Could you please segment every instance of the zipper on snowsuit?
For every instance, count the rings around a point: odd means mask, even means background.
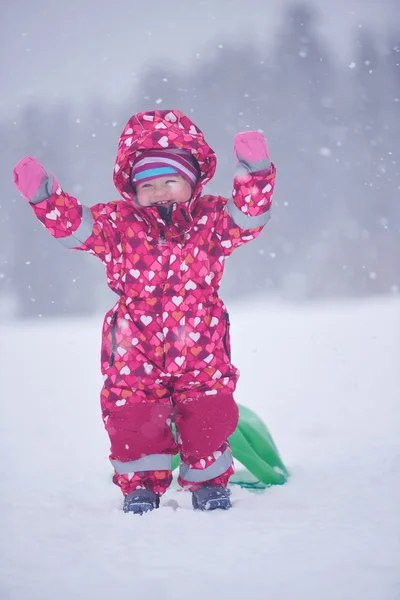
[[[172,206],[167,208],[163,207],[158,207],[158,211],[160,216],[164,221],[166,226],[169,227],[172,223]],[[161,228],[160,233],[160,245],[166,244],[165,230]],[[164,341],[164,350],[162,362],[162,369],[165,370],[166,364],[166,360],[165,339]],[[164,288],[164,283],[162,287]]]
[[[190,222],[189,218],[186,212],[182,207],[180,210],[180,211],[182,215],[188,224]]]
[[[115,355],[117,350],[116,329],[117,311],[115,311],[112,316],[111,321],[111,333],[112,345],[112,349],[110,357],[109,364],[110,367],[114,365]]]
[[[226,311],[225,316],[226,324],[225,331],[223,337],[223,345],[226,353],[229,359],[230,361],[231,359],[231,354],[230,350],[228,346],[228,336],[230,324],[229,314]]]

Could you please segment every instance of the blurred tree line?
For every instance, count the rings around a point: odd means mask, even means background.
[[[88,205],[118,198],[111,179],[119,135],[128,118],[136,112],[156,108],[178,108],[189,115],[203,131],[218,157],[217,174],[207,191],[229,196],[235,162],[232,150],[233,134],[244,129],[261,129],[267,137],[278,174],[272,219],[261,238],[237,251],[227,265],[223,293],[227,300],[263,290],[292,300],[397,293],[399,284],[400,228],[400,23],[388,35],[386,51],[379,51],[372,31],[358,30],[354,37],[354,63],[343,65],[317,33],[316,15],[300,3],[289,8],[272,46],[267,50],[250,43],[226,43],[209,59],[198,59],[188,72],[170,63],[154,65],[144,72],[130,98],[116,106],[96,97],[82,111],[68,103],[48,106],[33,104],[22,109],[18,122],[0,121],[0,133],[4,157],[0,164],[4,192],[0,204],[0,281],[2,302],[15,300],[17,317],[85,315],[99,309],[106,295],[105,276],[96,259],[78,252],[68,252],[45,232],[14,188],[11,173],[16,160],[27,154],[36,156],[50,170],[56,173],[62,187]]]

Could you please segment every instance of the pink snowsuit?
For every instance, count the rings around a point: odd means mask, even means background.
[[[120,139],[114,173],[114,182],[123,199],[87,207],[58,188],[49,199],[32,206],[37,216],[51,234],[67,247],[87,251],[98,256],[107,268],[107,284],[119,296],[116,304],[105,316],[102,335],[101,367],[104,381],[101,397],[102,417],[111,442],[110,458],[115,471],[114,480],[125,495],[138,488],[149,488],[162,495],[172,481],[171,456],[179,451],[181,458],[179,484],[192,490],[209,483],[226,486],[233,469],[233,460],[227,440],[237,427],[238,411],[233,396],[239,373],[231,363],[228,313],[218,294],[225,260],[235,248],[256,237],[268,220],[275,178],[275,168],[235,178],[232,199],[209,195],[201,196],[203,187],[215,174],[216,158],[201,132],[188,117],[176,110],[156,110],[134,115],[124,129]],[[143,208],[138,205],[130,180],[131,165],[144,149],[181,148],[193,154],[201,168],[201,175],[189,204],[174,204],[170,220],[166,224],[156,207]],[[176,436],[172,433],[171,424],[176,424]]]

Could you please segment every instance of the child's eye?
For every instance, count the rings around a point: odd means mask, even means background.
[[[171,179],[166,181],[167,184],[171,183],[175,183],[178,181],[175,179]]]

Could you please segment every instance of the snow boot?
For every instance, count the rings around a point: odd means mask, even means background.
[[[123,508],[123,511],[127,513],[132,513],[142,515],[146,512],[151,511],[159,507],[160,499],[158,495],[151,490],[145,489],[137,489],[125,496]]]
[[[218,509],[226,510],[230,509],[232,505],[229,497],[231,492],[228,488],[216,486],[217,485],[208,485],[198,489],[192,493],[192,503],[194,508],[203,511],[208,511]]]

